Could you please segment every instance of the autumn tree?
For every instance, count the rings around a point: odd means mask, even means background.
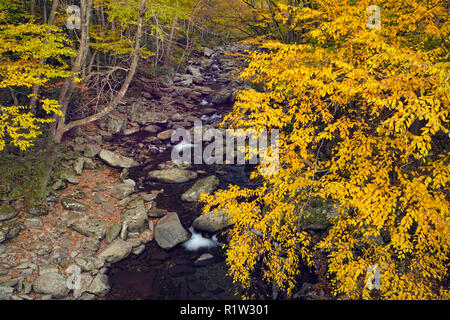
[[[31,89],[35,87],[53,83],[59,79],[69,77],[71,73],[68,69],[67,59],[75,54],[69,46],[69,40],[59,27],[34,22],[31,15],[20,10],[20,4],[15,1],[0,1],[0,91],[4,93],[0,103],[0,152],[8,142],[24,151],[32,145],[35,138],[42,133],[41,125],[54,121],[51,116],[53,114],[62,115],[57,101],[49,96],[41,95]],[[34,100],[33,107],[30,107],[30,100]]]
[[[252,175],[264,180],[263,185],[253,191],[233,186],[212,196],[203,195],[205,212],[215,207],[225,209],[232,218],[231,240],[227,248],[227,262],[234,280],[245,290],[251,289],[255,272],[259,271],[268,284],[274,284],[289,295],[295,287],[301,262],[313,267],[315,255],[320,252],[327,254],[329,279],[338,298],[369,299],[375,292],[381,299],[448,299],[450,295],[447,287],[450,238],[449,193],[449,80],[448,43],[450,27],[446,2],[437,0],[387,1],[378,2],[337,0],[332,3],[317,0],[301,6],[293,6],[279,1],[275,18],[284,23],[289,16],[292,31],[299,35],[296,41],[265,40],[258,43],[259,49],[249,53],[248,65],[241,78],[252,83],[254,87],[240,92],[233,111],[224,121],[234,128],[280,129],[279,170],[266,177],[256,170]],[[316,243],[307,229],[312,201],[333,204],[336,212],[326,236]],[[370,290],[366,283],[371,265],[381,271],[381,290]],[[378,25],[377,8],[370,5],[379,5],[381,21]]]

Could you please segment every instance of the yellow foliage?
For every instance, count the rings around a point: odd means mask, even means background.
[[[241,75],[242,79],[253,82],[259,88],[240,91],[232,113],[225,119],[233,128],[280,129],[280,169],[274,176],[263,176],[264,184],[256,190],[241,189],[235,186],[216,193],[216,197],[204,195],[205,212],[216,206],[227,210],[235,222],[231,230],[231,240],[227,250],[227,260],[232,277],[246,290],[250,287],[254,270],[262,269],[269,285],[273,281],[290,295],[299,271],[299,258],[311,266],[314,253],[318,250],[328,253],[328,272],[335,293],[339,298],[370,299],[370,291],[365,285],[368,266],[378,265],[381,272],[380,296],[384,299],[448,299],[450,295],[444,284],[448,279],[450,236],[449,193],[449,71],[448,52],[449,24],[445,2],[436,0],[399,2],[394,0],[379,2],[382,16],[380,29],[368,29],[366,8],[374,2],[337,0],[331,5],[328,1],[316,0],[313,7],[295,8],[285,5],[279,7],[294,14],[292,29],[302,33],[300,43],[290,44],[268,40],[259,43],[261,49],[248,54],[249,65]],[[313,198],[335,203],[339,212],[323,240],[314,244],[303,222],[305,209]]]

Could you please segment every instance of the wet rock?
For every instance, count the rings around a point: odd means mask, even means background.
[[[13,207],[5,203],[4,204],[0,206],[0,222],[3,221],[9,220],[15,218],[18,214],[19,211]]]
[[[70,290],[67,286],[65,277],[57,273],[53,272],[49,272],[44,274],[37,277],[33,283],[33,288],[34,292],[44,294],[51,294],[53,298],[63,298],[67,296]]]
[[[93,237],[98,239],[102,239],[105,235],[108,229],[109,224],[106,221],[97,219],[89,219],[87,220],[82,220],[75,223],[70,226],[72,229],[85,236],[89,237]]]
[[[184,229],[180,221],[178,216],[175,212],[171,212],[159,220],[155,228],[155,239],[157,243],[160,247],[164,249],[168,249],[172,248],[178,244],[184,242],[189,239],[190,235],[188,231]]]
[[[223,209],[219,209],[217,214],[213,211],[198,217],[193,221],[193,227],[199,230],[210,232],[216,232],[225,228],[232,224],[230,216]]]
[[[113,187],[110,192],[110,195],[115,198],[119,200],[123,200],[124,199],[134,192],[134,185],[127,183],[122,183]]]
[[[122,227],[122,223],[118,222],[114,224],[107,233],[106,236],[106,240],[109,244],[110,243],[116,239],[119,235]]]
[[[116,239],[109,245],[100,253],[99,258],[103,259],[108,262],[114,263],[119,261],[125,258],[130,254],[132,249],[132,245],[129,243],[121,239]]]
[[[88,292],[100,297],[104,297],[110,290],[111,288],[109,284],[108,276],[107,276],[103,274],[98,274],[92,282],[87,291]]]
[[[158,170],[150,171],[147,177],[150,179],[159,180],[157,181],[168,183],[184,183],[193,180],[197,178],[197,173],[187,170],[176,168],[168,168],[170,169]]]
[[[87,211],[91,208],[90,207],[82,203],[72,199],[68,198],[63,198],[62,200],[61,198],[61,203],[64,209],[68,210],[79,211]]]
[[[121,217],[123,221],[127,223],[129,232],[141,232],[145,230],[148,224],[147,214],[144,202],[141,198],[137,198],[130,201],[121,213]]]
[[[184,193],[182,194],[181,198],[183,201],[194,202],[199,200],[202,193],[206,193],[209,194],[213,192],[219,185],[220,181],[219,180],[216,176],[210,176],[199,180],[189,189]]]
[[[102,149],[99,154],[100,159],[101,159],[111,166],[115,167],[128,168],[136,166],[140,165],[139,164],[139,163],[132,159],[104,149]]]

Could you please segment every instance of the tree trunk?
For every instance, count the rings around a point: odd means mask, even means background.
[[[60,118],[56,132],[55,131],[54,141],[59,143],[62,139],[64,133],[73,128],[79,126],[87,124],[94,121],[98,120],[109,113],[115,109],[121,100],[125,95],[132,80],[136,71],[139,59],[143,29],[144,18],[146,9],[145,6],[146,0],[140,0],[139,15],[137,25],[136,40],[135,47],[132,54],[132,60],[131,64],[130,69],[124,82],[121,88],[118,93],[105,109],[91,116],[65,124]]]

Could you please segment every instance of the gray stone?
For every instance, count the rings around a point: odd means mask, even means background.
[[[116,239],[110,244],[100,253],[99,258],[100,258],[108,262],[114,263],[119,261],[125,258],[130,254],[132,249],[132,245],[129,243],[121,239]]]
[[[48,215],[49,211],[47,207],[37,205],[35,206],[29,207],[24,210],[31,215],[36,216],[44,216]]]
[[[157,138],[161,140],[167,140],[171,139],[172,136],[174,132],[174,130],[170,129],[168,130],[166,130],[161,132],[157,134]]]
[[[204,47],[203,50],[204,50],[204,54],[206,57],[210,57],[212,56],[214,52],[213,50],[206,47]]]
[[[85,236],[89,237],[93,237],[98,239],[102,239],[105,235],[108,229],[109,225],[107,221],[96,219],[90,219],[86,220],[81,220],[77,222],[72,224],[70,227],[74,230]]]
[[[14,288],[6,286],[4,286],[0,285],[0,300],[10,300],[12,299],[12,295],[14,290]]]
[[[83,293],[87,291],[93,281],[93,277],[88,273],[82,273],[79,278],[79,288],[78,286],[74,286],[73,293],[74,298],[77,299],[81,297]]]
[[[145,102],[143,100],[139,100],[134,103],[126,107],[126,113],[128,118],[131,122],[135,122],[138,121],[141,116],[147,111],[145,106]]]
[[[122,227],[122,223],[118,222],[114,224],[107,233],[106,236],[106,240],[109,244],[110,243],[116,239],[119,235]]]
[[[98,274],[92,282],[87,291],[88,292],[100,297],[104,297],[110,290],[111,288],[108,282],[108,278],[106,275],[102,274]]]
[[[127,168],[134,167],[139,165],[140,164],[131,158],[125,157],[116,153],[104,149],[100,151],[99,156],[101,159],[111,166],[116,167]]]
[[[184,242],[190,238],[190,233],[184,229],[180,221],[178,216],[175,212],[171,212],[159,220],[155,228],[155,232],[154,233],[155,239],[159,246],[165,249],[169,249],[172,248],[178,244]]]
[[[73,167],[75,174],[80,175],[81,175],[83,170],[84,164],[84,158],[82,157],[80,157],[75,160]]]
[[[193,227],[199,230],[210,232],[216,232],[225,228],[232,224],[230,216],[223,209],[219,209],[217,213],[213,211],[202,215],[196,218],[193,223]]]
[[[184,183],[193,180],[197,178],[197,173],[192,171],[176,168],[171,168],[167,169],[150,171],[147,177],[150,179],[159,180],[157,181],[168,183]]]
[[[61,172],[61,178],[65,181],[71,184],[79,184],[79,180],[76,177],[72,172],[68,170],[63,170],[65,171]]]
[[[145,131],[149,133],[153,134],[157,133],[162,130],[162,128],[156,125],[149,125],[145,127],[144,130]]]
[[[34,292],[38,293],[47,294],[51,294],[55,298],[63,298],[67,296],[70,290],[67,286],[66,279],[65,277],[57,273],[53,272],[49,272],[44,274],[37,277],[33,283],[33,288]]]
[[[145,244],[142,244],[138,246],[139,247],[133,248],[133,254],[136,255],[140,255],[145,249]]]
[[[86,145],[85,144],[83,153],[85,157],[89,158],[93,158],[94,157],[101,151],[101,147],[97,145]]]
[[[139,124],[143,125],[158,124],[163,124],[167,123],[168,119],[168,118],[165,114],[158,112],[146,112],[142,114],[138,117],[140,118],[136,120]]]
[[[24,225],[29,228],[32,227],[38,226],[42,226],[43,225],[43,221],[42,218],[38,217],[33,217],[29,218],[26,218],[24,221]]]
[[[109,114],[100,119],[99,121],[99,125],[101,129],[106,131],[110,133],[111,134],[117,134],[122,132],[126,127],[127,123],[127,119],[126,119],[122,117],[110,114]]]
[[[68,210],[79,211],[87,211],[90,209],[89,206],[75,200],[67,198],[63,198],[62,200],[61,198],[61,203],[64,209]]]
[[[134,192],[134,186],[128,183],[122,183],[113,187],[110,191],[110,195],[115,198],[121,200],[125,199],[127,197]]]
[[[67,183],[62,179],[58,179],[51,187],[51,189],[55,191],[60,190],[67,188]]]
[[[19,211],[13,207],[9,205],[5,204],[4,203],[1,207],[0,205],[0,221],[4,221],[12,219],[16,217]]]
[[[121,213],[121,217],[123,221],[127,223],[129,232],[141,232],[145,230],[148,224],[147,214],[144,202],[141,198],[137,198],[130,201]]]
[[[194,202],[199,200],[202,193],[206,193],[209,194],[213,192],[219,185],[220,181],[219,180],[216,176],[210,176],[199,180],[189,189],[184,193],[182,194],[181,198],[183,201]]]

